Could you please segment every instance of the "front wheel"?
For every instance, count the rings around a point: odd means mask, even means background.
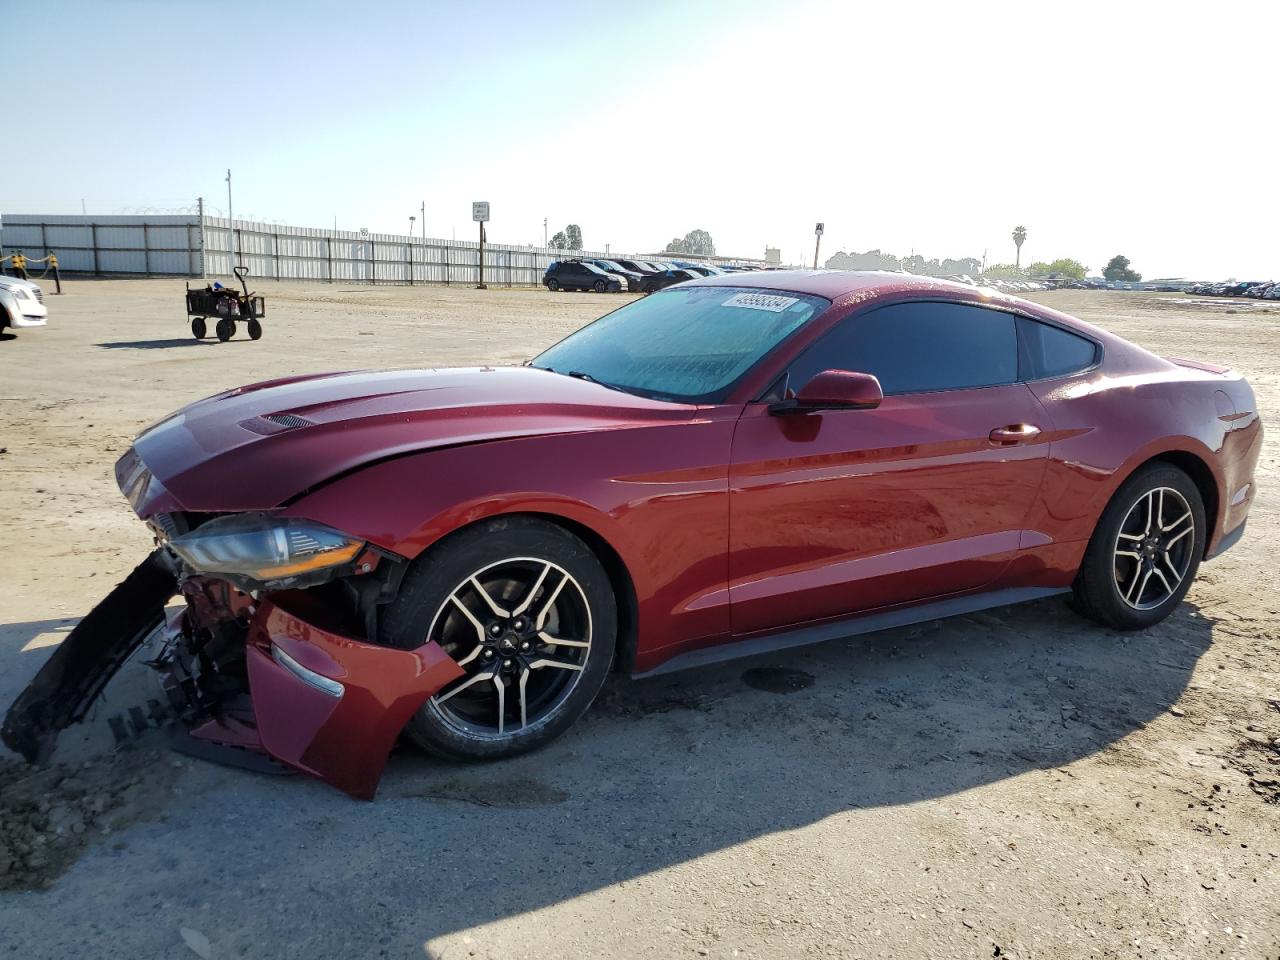
[[[407,733],[418,745],[435,754],[474,761],[511,756],[540,747],[562,734],[591,704],[603,684],[611,664],[617,633],[616,605],[608,576],[589,547],[563,528],[534,518],[516,517],[490,520],[447,539],[414,564],[379,630],[383,642],[409,648],[434,640],[459,663],[465,674],[431,698],[407,724]]]
[[[598,280],[593,285],[593,290],[598,293],[603,293],[607,288],[606,282],[602,280]]]
[[[227,318],[218,319],[215,329],[216,334],[219,341],[225,342],[231,339],[235,333],[235,322]]]
[[[250,319],[247,323],[247,331],[251,339],[256,341],[261,338],[263,331],[261,324],[257,319]]]
[[[1088,547],[1073,589],[1075,607],[1086,616],[1118,629],[1129,630],[1150,627],[1168,616],[1188,592],[1204,553],[1207,529],[1203,500],[1196,485],[1185,472],[1169,464],[1153,464],[1138,471],[1122,485],[1104,511]]]
[[[191,328],[193,336],[198,340],[204,339],[207,335],[207,328],[205,318],[201,317],[196,317],[191,322]]]

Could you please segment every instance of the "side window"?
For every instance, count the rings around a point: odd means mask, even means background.
[[[1019,327],[1022,355],[1022,379],[1039,379],[1066,375],[1083,370],[1093,365],[1097,359],[1098,347],[1093,341],[1062,329],[1025,318],[1019,318]]]
[[[822,369],[844,369],[877,375],[886,395],[970,388],[1008,384],[1018,380],[1018,343],[1013,314],[970,305],[940,302],[922,302],[891,305],[847,318],[807,350],[791,367],[788,388],[796,392]]]

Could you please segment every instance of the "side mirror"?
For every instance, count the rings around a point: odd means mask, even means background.
[[[818,373],[804,386],[794,398],[772,404],[769,408],[770,414],[787,414],[826,410],[857,409],[872,409],[878,407],[883,399],[882,388],[876,376],[866,373],[832,369]]]

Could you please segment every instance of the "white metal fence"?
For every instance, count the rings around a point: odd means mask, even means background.
[[[44,258],[50,251],[57,254],[61,272],[100,275],[171,275],[200,276],[203,269],[199,216],[112,216],[90,217],[74,215],[10,215],[4,216],[0,242],[6,254],[20,249],[28,258]]]
[[[0,240],[4,251],[22,250],[29,259],[57,253],[62,272],[110,276],[231,276],[232,229],[237,260],[253,278],[328,282],[409,284],[426,283],[476,284],[479,280],[479,242],[435,239],[281,225],[201,216],[92,216],[34,215],[5,215]],[[567,256],[563,250],[485,243],[484,282],[496,286],[538,285],[549,263]],[[574,251],[572,256],[612,258],[604,252]]]

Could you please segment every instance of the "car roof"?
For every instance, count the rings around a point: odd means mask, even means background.
[[[870,271],[781,270],[714,275],[680,283],[681,290],[698,286],[764,289],[821,296],[837,304],[875,299],[896,299],[937,295],[950,301],[1012,307],[1030,316],[1056,322],[1105,342],[1116,340],[1115,336],[1077,318],[1046,306],[986,286],[974,286],[938,278],[901,273]]]
[[[834,301],[851,294],[873,291],[880,295],[924,292],[953,293],[961,291],[971,292],[974,288],[962,283],[911,274],[870,271],[792,270],[781,270],[719,275],[715,274],[696,281],[697,285],[745,287],[783,290],[820,296]]]

